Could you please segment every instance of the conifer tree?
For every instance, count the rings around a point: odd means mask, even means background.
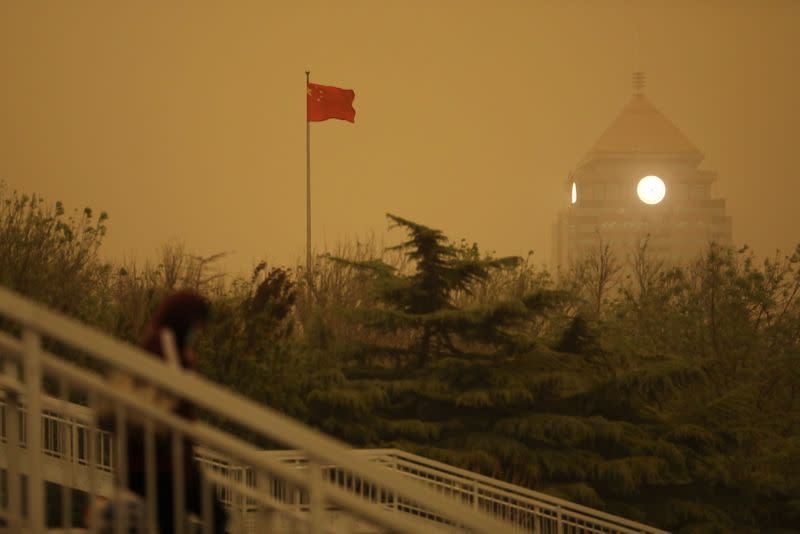
[[[452,246],[441,232],[392,215],[391,221],[409,233],[409,239],[396,247],[413,260],[413,271],[399,273],[381,261],[339,262],[371,275],[375,306],[349,310],[352,321],[382,334],[353,345],[341,379],[309,395],[309,413],[314,423],[358,446],[393,446],[659,526],[681,532],[742,532],[771,518],[772,524],[788,524],[798,494],[774,466],[793,466],[797,463],[796,442],[769,432],[748,433],[754,422],[745,392],[732,391],[729,397],[712,396],[718,372],[727,370],[726,360],[716,367],[683,351],[687,335],[710,324],[702,319],[709,305],[692,290],[709,290],[708,284],[694,284],[691,274],[663,269],[654,275],[636,308],[642,326],[624,335],[625,325],[635,323],[619,301],[603,316],[575,316],[550,349],[528,331],[531,316],[540,317],[561,306],[563,295],[546,288],[515,298],[490,300],[467,305],[458,292],[469,292],[493,275],[515,268],[519,259],[481,257],[476,248]],[[730,310],[736,300],[730,288],[744,283],[737,279],[716,288],[720,310]],[[691,310],[694,315],[666,322],[681,334],[653,331],[658,315],[681,317]],[[707,277],[733,276],[713,257],[715,268],[694,271]],[[643,337],[674,336],[673,350],[666,350],[667,339],[639,346]],[[771,401],[792,408],[792,395],[774,395]],[[764,375],[762,391],[778,379],[777,375]],[[735,328],[717,316],[718,332]],[[744,462],[754,452],[764,455],[764,460]],[[758,444],[759,436],[771,436],[768,446]],[[783,364],[791,367],[797,361],[787,357]],[[751,466],[753,471],[737,469],[737,464]],[[726,410],[739,418],[734,425]],[[748,494],[747,504],[735,495]],[[773,495],[779,503],[770,503],[766,496]]]
[[[596,505],[604,503],[597,490],[588,481],[625,480],[625,492],[637,491],[642,480],[661,468],[644,433],[632,423],[612,419],[620,414],[634,419],[641,414],[625,412],[625,404],[609,401],[597,408],[612,387],[608,385],[613,375],[605,360],[596,358],[596,334],[573,322],[579,342],[572,351],[581,347],[590,354],[569,354],[550,350],[525,331],[526,319],[545,313],[559,302],[560,294],[547,288],[513,299],[460,307],[455,305],[457,292],[468,292],[494,272],[515,268],[520,259],[482,257],[473,249],[461,254],[441,232],[390,214],[389,219],[409,233],[409,239],[396,247],[413,259],[414,271],[398,273],[380,261],[347,262],[351,267],[372,273],[377,304],[373,309],[352,311],[353,320],[385,333],[389,343],[357,345],[344,379],[333,388],[313,392],[310,399],[312,417],[326,430],[361,446],[398,446],[517,483],[543,488]],[[597,452],[600,444],[609,450]]]

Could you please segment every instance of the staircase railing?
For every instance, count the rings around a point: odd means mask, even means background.
[[[99,458],[97,408],[113,413],[116,435],[113,444],[116,462],[111,491],[121,510],[128,482],[126,446],[128,423],[135,420],[143,424],[146,473],[146,489],[142,501],[143,515],[138,527],[146,532],[156,532],[157,504],[155,436],[158,428],[169,428],[173,466],[181,466],[187,451],[182,448],[186,437],[224,457],[251,468],[258,485],[277,480],[289,490],[307,496],[291,508],[273,497],[265,487],[248,488],[246,483],[234,488],[238,498],[249,498],[267,522],[277,520],[312,533],[337,531],[342,526],[362,530],[402,532],[440,532],[442,527],[469,532],[496,533],[516,531],[515,526],[474,509],[351,452],[343,444],[192,373],[170,367],[141,350],[49,310],[0,287],[0,316],[18,335],[0,333],[1,385],[6,404],[6,440],[1,451],[6,464],[7,498],[2,504],[2,515],[12,532],[45,532],[44,436],[42,420],[46,393],[54,395],[68,411],[68,400],[85,396],[88,409],[84,414],[69,414],[86,426],[88,465],[96,465]],[[279,460],[264,455],[251,444],[209,424],[184,419],[136,396],[133,392],[113,387],[105,377],[108,371],[121,372],[202,409],[267,440],[303,451],[309,460],[306,469],[296,469]],[[344,488],[323,475],[323,465],[336,465],[375,490],[367,498]],[[183,469],[174,469],[175,534],[187,533],[186,492]],[[380,505],[385,494],[413,504],[441,518],[441,522],[422,521]],[[202,510],[199,515],[203,533],[211,533],[212,483],[220,481],[211,470],[202,480]],[[63,527],[71,528],[71,491],[62,490]],[[98,493],[97,469],[89,468],[87,474],[90,499]],[[114,515],[115,532],[127,532],[128,516],[120,513]],[[22,437],[16,422],[24,405],[27,414]],[[68,355],[88,358],[88,364],[76,365]],[[89,532],[97,531],[97,522],[91,518]],[[335,523],[333,513],[349,522]],[[26,476],[24,485],[20,472],[23,464]],[[23,436],[25,447],[18,445]]]
[[[216,489],[218,496],[232,513],[236,532],[248,533],[288,531],[295,524],[308,526],[317,506],[321,506],[325,515],[324,531],[374,531],[375,526],[385,529],[391,528],[355,513],[333,499],[319,505],[313,497],[311,479],[345,493],[361,505],[397,512],[411,520],[413,531],[424,531],[414,519],[424,520],[425,528],[449,526],[466,531],[469,527],[452,520],[449,507],[441,510],[405,497],[382,479],[369,478],[351,470],[348,462],[324,460],[311,461],[307,450],[259,451],[234,439],[232,444],[214,428],[175,420],[176,429],[187,428],[186,433],[206,445],[218,443],[219,447],[197,446],[194,452]],[[522,531],[538,533],[634,533],[667,534],[661,530],[597,510],[395,449],[349,450],[337,452],[375,464],[428,487],[449,500],[484,515],[504,521],[503,530],[513,526]],[[120,497],[120,478],[114,469],[119,465],[116,456],[124,453],[110,432],[97,429],[94,410],[67,400],[69,390],[82,384],[95,405],[107,396],[111,401],[123,394],[110,392],[108,384],[95,384],[102,376],[61,361],[54,363],[52,354],[43,353],[43,368],[61,369],[59,387],[61,398],[40,392],[41,428],[41,468],[43,480],[110,498]],[[29,430],[28,409],[20,404],[25,384],[14,367],[26,347],[12,336],[0,333],[0,356],[16,356],[15,360],[6,359],[0,379],[0,391],[7,396],[0,401],[0,436],[4,445],[0,450],[0,468],[28,475],[33,456],[28,455]],[[0,502],[8,504],[3,515],[14,523],[11,503],[14,498],[0,484]],[[154,409],[131,399],[119,402],[132,411]],[[19,444],[16,452],[8,449],[8,437],[15,433]],[[152,421],[170,421],[174,416],[162,414]],[[69,525],[69,519],[65,514],[62,524]],[[64,501],[69,500],[69,492],[63,492]]]
[[[371,460],[382,464],[404,475],[425,483],[445,494],[477,509],[501,518],[529,532],[564,532],[579,533],[598,532],[668,534],[667,532],[644,524],[532,490],[396,449],[373,449],[356,451]]]
[[[573,534],[598,533],[631,534],[635,533],[669,534],[665,531],[641,523],[478,474],[396,449],[360,449],[352,452],[432,488],[439,493],[477,510],[508,522],[525,532],[542,533],[566,533]],[[325,477],[341,487],[363,496],[369,496],[373,489],[339,465],[321,465]],[[429,521],[440,522],[445,520],[434,511],[392,495],[386,495],[381,502],[395,510],[420,517]],[[261,451],[261,456],[280,461],[300,470],[308,469],[309,461],[303,451],[283,450]],[[207,457],[206,461],[219,463],[230,477],[238,482],[249,478],[249,466],[231,464],[220,458]],[[273,495],[284,502],[292,502],[292,496],[273,487]],[[239,503],[243,514],[247,515],[247,503]]]
[[[664,534],[662,530],[594,509],[396,449],[362,449],[351,452],[425,484],[445,495],[471,507],[501,518],[528,532],[555,532],[564,531],[577,533],[596,532]],[[213,472],[221,499],[231,510],[244,532],[256,532],[260,513],[257,501],[242,494],[261,486],[273,500],[294,513],[308,511],[308,495],[302,490],[291,490],[284,482],[275,479],[259,482],[253,469],[205,448],[198,448],[195,455],[207,469]],[[42,403],[46,409],[43,413],[43,450],[47,460],[61,460],[60,468],[46,469],[45,478],[51,482],[87,490],[85,469],[88,464],[88,427],[79,421],[89,419],[89,409],[69,403],[67,416],[57,411],[65,406],[58,399],[45,395]],[[321,465],[322,476],[336,485],[384,507],[439,522],[443,520],[430,511],[405,502],[388,493],[376,493],[372,486],[350,475],[338,465]],[[96,436],[98,455],[96,465],[99,480],[108,479],[97,492],[109,498],[111,485],[108,481],[114,464],[111,433],[99,431]],[[308,457],[302,450],[261,451],[260,455],[274,459],[297,469],[307,469]],[[70,469],[76,470],[83,476],[70,478]],[[3,424],[1,437],[5,440],[5,428]],[[21,424],[24,428],[25,419],[23,410]]]

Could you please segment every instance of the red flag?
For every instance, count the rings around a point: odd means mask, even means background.
[[[307,90],[307,120],[313,122],[331,119],[338,119],[348,121],[354,123],[355,111],[352,105],[355,95],[353,90],[339,88],[331,86],[320,85],[312,83],[308,83]]]

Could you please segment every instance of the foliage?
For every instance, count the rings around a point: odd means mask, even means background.
[[[8,192],[0,183],[0,284],[25,294],[55,309],[91,322],[98,322],[104,296],[102,292],[110,273],[110,266],[100,261],[97,253],[106,231],[107,214],[103,212],[97,218],[90,208],[67,215],[61,201],[50,207],[39,196]]]
[[[729,249],[713,245],[691,263],[673,264],[652,254],[645,239],[630,257],[623,258],[603,244],[554,280],[528,258],[497,258],[466,241],[451,243],[441,231],[390,214],[389,220],[408,237],[395,247],[380,248],[374,239],[339,246],[333,253],[317,255],[311,272],[258,263],[249,277],[227,278],[214,267],[218,256],[196,257],[178,243],[166,243],[155,262],[111,264],[99,256],[108,218],[89,209],[68,214],[60,203],[49,205],[40,198],[0,189],[0,282],[61,311],[135,343],[160,298],[177,287],[194,287],[212,298],[213,319],[200,340],[201,371],[214,380],[359,446],[393,446],[678,532],[721,532],[790,531],[800,522],[800,414],[800,250],[759,260],[749,249]]]

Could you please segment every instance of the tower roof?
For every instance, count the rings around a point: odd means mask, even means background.
[[[585,157],[584,161],[606,156],[664,155],[703,158],[702,152],[668,119],[641,93],[634,94],[612,123],[598,139]]]

